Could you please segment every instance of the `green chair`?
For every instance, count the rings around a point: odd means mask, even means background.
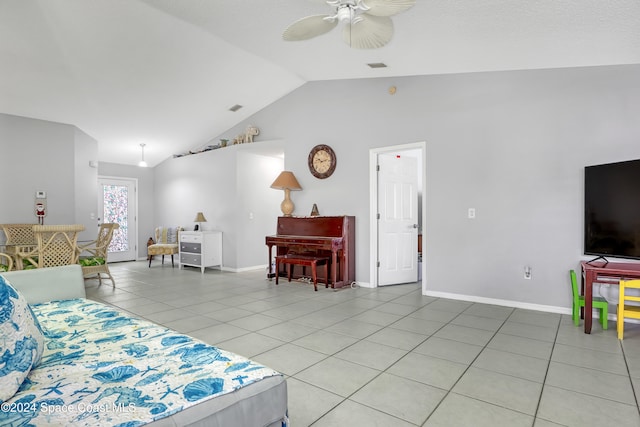
[[[576,326],[579,326],[580,314],[580,308],[585,306],[585,297],[579,294],[575,270],[570,270],[570,274],[573,297],[573,320]],[[607,300],[601,297],[592,296],[592,307],[600,310],[599,322],[602,326],[603,330],[607,329],[608,308],[608,304]]]

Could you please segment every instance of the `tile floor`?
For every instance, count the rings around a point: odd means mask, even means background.
[[[264,270],[236,273],[188,268],[181,270],[156,263],[150,269],[144,261],[114,264],[110,268],[117,281],[117,289],[90,279],[86,283],[88,297],[106,303],[255,360],[287,375],[291,426],[545,426],[640,426],[638,401],[635,390],[640,391],[640,325],[627,325],[623,343],[616,338],[615,322],[609,321],[609,330],[603,331],[596,321],[591,336],[572,324],[570,316],[422,296],[419,283],[372,289],[363,288],[334,290],[321,288],[316,293],[308,283],[282,281],[279,286],[265,278]]]

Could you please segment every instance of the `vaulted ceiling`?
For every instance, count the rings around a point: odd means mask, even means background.
[[[640,2],[636,0],[418,0],[413,8],[394,17],[395,35],[383,49],[355,50],[343,43],[338,30],[303,42],[284,42],[281,33],[290,23],[305,16],[332,12],[323,0],[0,0],[0,112],[75,125],[99,141],[99,161],[134,164],[140,159],[140,143],[146,143],[145,156],[151,167],[176,153],[201,148],[214,138],[307,81],[587,66],[640,63]],[[371,69],[367,63],[387,63],[387,68]],[[238,112],[228,111],[235,104],[244,106]]]

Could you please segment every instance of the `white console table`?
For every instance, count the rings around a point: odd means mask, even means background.
[[[216,266],[222,267],[222,231],[181,231],[179,239],[180,240],[179,251],[179,269],[182,269],[183,265],[187,265],[201,268],[201,272],[204,273],[205,268]]]

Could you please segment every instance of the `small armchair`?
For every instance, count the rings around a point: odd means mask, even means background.
[[[31,251],[18,253],[17,258],[21,268],[41,268],[75,264],[78,262],[78,250],[77,243],[78,233],[85,229],[84,225],[78,224],[72,225],[33,225],[33,231],[36,238],[36,248]]]
[[[106,274],[115,288],[115,282],[109,270],[107,257],[109,248],[114,232],[119,228],[119,224],[115,223],[103,223],[100,227],[97,238],[93,241],[78,248],[80,253],[79,262],[82,268],[83,276],[86,278],[98,275],[97,276],[100,286],[102,283],[102,274]]]
[[[155,230],[155,243],[150,245],[147,247],[149,260],[149,267],[151,267],[151,263],[154,255],[162,255],[162,264],[164,264],[164,255],[171,255],[172,265],[172,269],[174,266],[174,255],[179,253],[179,232],[182,230],[181,227],[157,227]]]

